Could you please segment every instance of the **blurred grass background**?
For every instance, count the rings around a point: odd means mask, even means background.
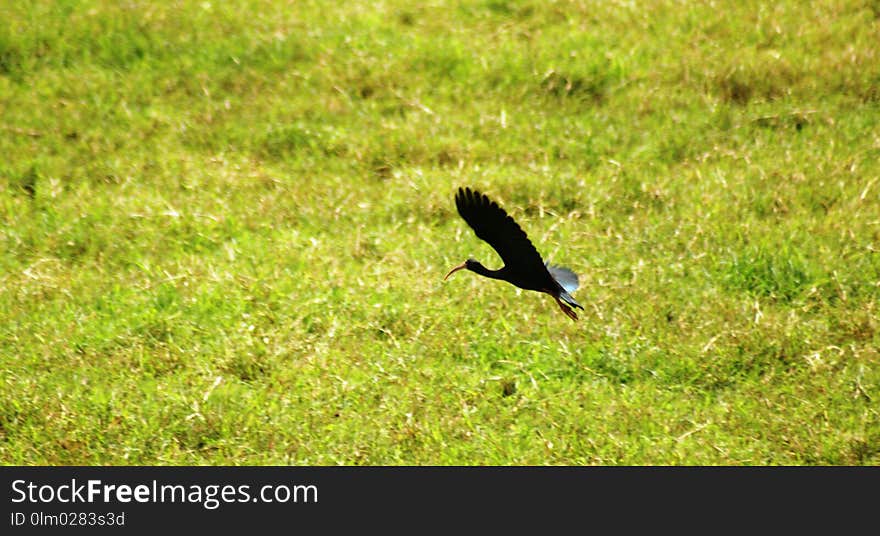
[[[330,2],[40,1],[0,3],[0,378],[0,462],[15,464],[878,464],[880,457],[878,298],[880,294],[880,2],[847,0],[814,2],[540,1]],[[454,212],[453,191],[467,184],[499,201],[522,225],[545,258],[581,273],[581,322],[571,323],[548,297],[463,273],[443,283],[445,271],[472,255],[494,268],[501,263]]]

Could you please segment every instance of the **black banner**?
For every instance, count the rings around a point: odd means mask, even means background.
[[[753,529],[781,519],[787,529],[805,525],[815,529],[825,522],[837,532],[862,520],[875,519],[877,485],[880,481],[880,469],[868,468],[474,467],[0,467],[3,506],[2,533],[65,531],[79,529],[120,532],[151,530],[238,530],[279,527],[288,531],[388,529],[419,532],[429,529],[474,531],[477,527],[494,532],[511,529],[544,532],[580,528],[588,532],[640,528],[679,530],[698,527],[706,517],[727,528]],[[835,515],[836,508],[845,508],[845,514]]]

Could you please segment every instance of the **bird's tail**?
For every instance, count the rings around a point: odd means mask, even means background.
[[[566,292],[574,292],[579,286],[578,276],[570,269],[545,263],[545,265],[551,275],[560,285]]]
[[[560,299],[566,303],[574,307],[581,308],[579,309],[584,310],[583,306],[581,306],[567,291],[563,290],[562,291],[559,296]]]

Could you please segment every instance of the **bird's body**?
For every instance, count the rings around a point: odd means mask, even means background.
[[[489,243],[497,252],[504,262],[504,266],[497,270],[489,270],[476,260],[469,259],[462,264],[452,269],[446,277],[461,269],[466,269],[489,278],[503,280],[523,289],[547,293],[553,296],[562,311],[573,320],[577,320],[577,314],[571,307],[584,308],[570,295],[578,286],[578,279],[576,274],[566,268],[546,264],[523,230],[498,204],[479,192],[466,188],[460,188],[455,198],[456,206],[460,215],[474,231],[477,237]]]

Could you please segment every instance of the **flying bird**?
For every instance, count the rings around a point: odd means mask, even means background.
[[[460,265],[455,267],[445,276],[444,281],[457,271],[466,269],[489,278],[503,280],[523,289],[547,293],[554,298],[562,311],[573,320],[579,318],[573,308],[585,309],[569,294],[578,288],[578,276],[569,269],[545,263],[536,249],[520,226],[496,203],[480,192],[460,187],[454,199],[459,214],[474,231],[476,236],[492,246],[504,262],[504,266],[496,270],[487,269],[479,262],[470,258]]]

